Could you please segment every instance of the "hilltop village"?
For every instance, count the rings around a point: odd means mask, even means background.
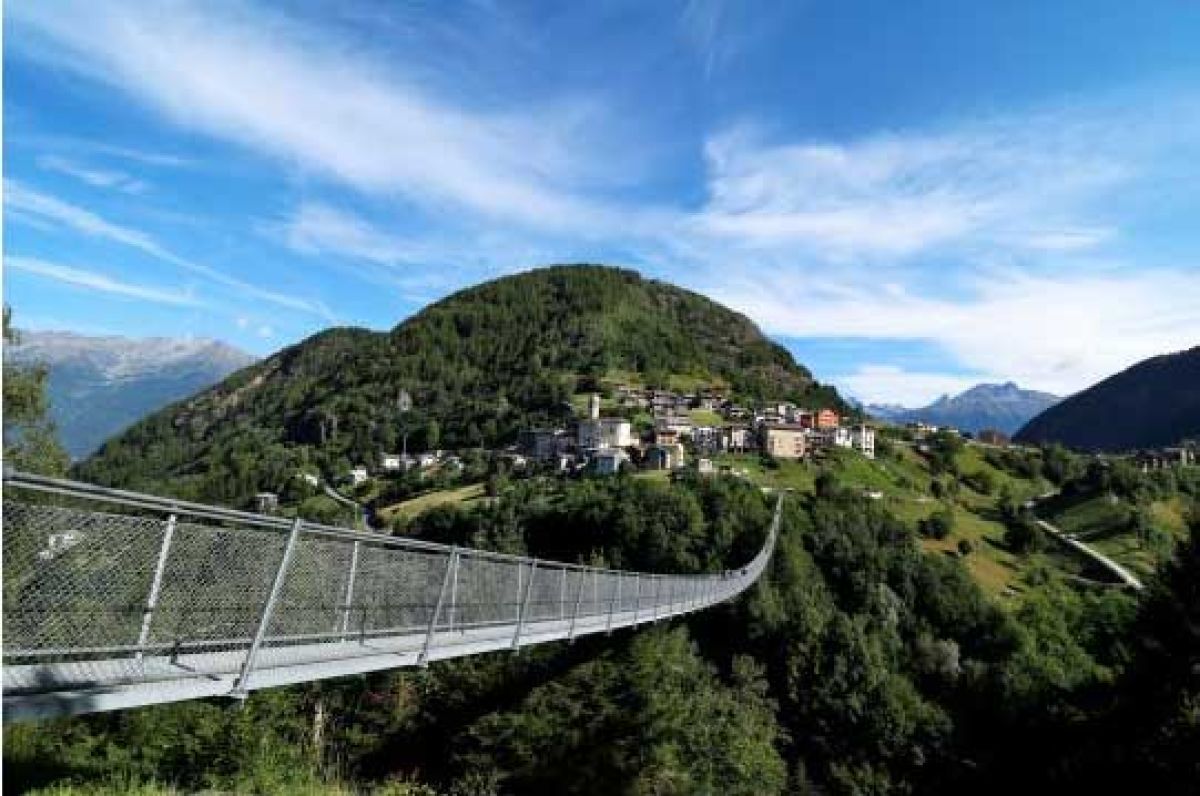
[[[752,408],[733,403],[718,392],[707,390],[684,395],[662,390],[644,390],[625,386],[615,389],[612,401],[617,412],[651,413],[652,426],[638,430],[626,414],[603,416],[601,395],[593,393],[588,399],[586,416],[577,421],[574,428],[546,428],[529,430],[522,435],[520,450],[537,462],[548,462],[561,471],[585,468],[600,474],[613,474],[624,468],[671,470],[684,467],[690,454],[700,472],[712,472],[711,454],[757,452],[784,459],[805,459],[834,446],[854,449],[873,459],[874,455],[874,430],[862,424],[846,427],[834,410],[802,408],[785,401]]]
[[[712,457],[722,453],[757,453],[788,460],[817,459],[834,446],[856,451],[869,459],[875,456],[875,429],[862,423],[846,424],[838,412],[825,408],[805,408],[786,401],[749,405],[736,403],[717,390],[709,389],[686,393],[618,385],[606,399],[594,392],[586,396],[586,405],[572,424],[524,430],[516,444],[492,454],[519,470],[532,465],[560,473],[615,474],[623,470],[677,470],[689,465],[703,473],[717,472]],[[441,450],[416,454],[383,452],[376,467],[355,466],[345,476],[353,486],[367,481],[371,475],[437,469],[446,473],[463,469],[461,456]]]

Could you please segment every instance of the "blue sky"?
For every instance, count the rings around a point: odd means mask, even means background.
[[[555,262],[609,262],[678,283],[744,311],[824,379],[865,400],[917,404],[987,379],[1068,394],[1147,356],[1200,344],[1200,4],[1104,2],[760,2],[466,3],[416,2],[96,2],[13,0],[4,6],[4,292],[20,326],[137,335],[195,335],[222,339],[265,354],[334,323],[388,329],[429,301],[483,279]]]

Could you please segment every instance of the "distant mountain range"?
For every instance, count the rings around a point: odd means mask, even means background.
[[[1147,359],[1067,399],[1035,418],[1019,431],[1017,439],[1027,443],[1058,442],[1077,449],[1115,451],[1172,445],[1186,438],[1200,439],[1200,345],[1186,351]]]
[[[961,430],[976,433],[983,429],[995,429],[1011,435],[1032,418],[1059,402],[1061,398],[1047,393],[1023,389],[1011,382],[1001,384],[979,384],[954,397],[944,396],[925,407],[912,409],[896,405],[866,405],[864,410],[872,416],[895,423],[924,422],[940,426],[952,426]]]
[[[4,358],[12,363],[41,364],[49,369],[48,389],[51,415],[57,425],[59,437],[73,458],[81,458],[93,452],[106,440],[149,413],[207,387],[255,361],[254,357],[229,345],[211,339],[96,337],[56,331],[21,331],[19,343],[5,347]]]

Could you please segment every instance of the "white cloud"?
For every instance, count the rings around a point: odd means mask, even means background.
[[[94,168],[79,164],[71,160],[53,155],[43,155],[36,160],[41,169],[61,173],[94,187],[114,189],[127,193],[136,194],[143,193],[148,187],[146,183],[122,171]]]
[[[908,371],[898,367],[887,365],[866,364],[851,373],[832,377],[836,386],[865,403],[882,404],[898,404],[908,407],[920,407],[943,395],[954,395],[982,382],[999,382],[1001,378],[984,375],[957,375]]]
[[[939,346],[965,369],[995,380],[1014,380],[1023,386],[1068,395],[1144,358],[1200,344],[1200,279],[1194,271],[1163,270],[1036,277],[1023,272],[995,273],[978,278],[969,294],[954,299],[879,288],[869,283],[813,283],[764,276],[715,295],[760,321],[771,333],[798,338],[842,338],[927,341]]]
[[[148,235],[140,231],[110,222],[92,212],[49,195],[29,188],[15,180],[5,179],[4,184],[5,210],[20,217],[27,216],[51,221],[92,237],[102,238],[134,248],[159,259],[170,259],[171,255]]]
[[[934,247],[969,240],[1007,248],[1080,249],[1100,244],[1114,233],[1106,225],[1080,223],[1087,201],[1133,178],[1134,145],[1145,125],[1116,132],[1105,130],[1101,120],[1075,110],[975,121],[930,132],[881,133],[846,142],[804,142],[766,143],[762,135],[743,126],[710,138],[706,146],[708,202],[693,220],[694,229],[749,248],[807,247],[818,254],[837,257],[854,253],[899,258]]]
[[[268,13],[211,4],[106,4],[64,2],[20,4],[11,10],[14,23],[29,35],[21,50],[124,90],[179,124],[250,148],[373,194],[400,194],[431,208],[450,203],[494,216],[549,226],[593,222],[600,208],[578,197],[571,184],[594,168],[573,153],[578,137],[594,135],[586,123],[591,115],[572,104],[525,109],[517,116],[498,111],[469,111],[428,95],[404,74],[396,74],[358,49]]]
[[[274,329],[269,325],[263,324],[258,327],[256,331],[257,335],[261,338],[267,339],[274,335]]]
[[[288,246],[295,251],[312,255],[330,254],[361,259],[384,265],[391,265],[423,259],[429,253],[424,248],[391,234],[385,232],[357,216],[323,203],[307,202],[298,207],[282,228],[283,238]]]
[[[150,256],[206,278],[232,289],[247,298],[260,299],[282,307],[318,315],[328,320],[334,320],[334,315],[323,302],[302,298],[264,289],[206,266],[176,255],[158,243],[154,237],[142,231],[111,222],[86,209],[32,189],[18,182],[6,179],[4,183],[5,212],[22,221],[49,221],[88,236],[103,239],[136,249]]]
[[[49,262],[35,258],[9,255],[5,257],[5,267],[53,280],[75,287],[146,301],[176,306],[200,307],[205,305],[190,292],[123,282],[103,274],[79,268]]]

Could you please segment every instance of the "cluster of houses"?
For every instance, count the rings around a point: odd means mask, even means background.
[[[1195,466],[1200,463],[1200,444],[1192,443],[1185,443],[1179,446],[1165,447],[1156,449],[1139,451],[1133,457],[1134,464],[1143,472],[1181,467]]]
[[[679,396],[667,391],[618,388],[616,396],[617,407],[653,410],[654,428],[646,434],[636,434],[629,418],[600,416],[601,396],[593,394],[589,399],[587,414],[572,431],[562,428],[529,430],[522,435],[521,448],[530,458],[564,471],[586,467],[603,474],[615,473],[626,466],[667,471],[685,466],[686,446],[697,456],[696,466],[702,471],[712,470],[710,455],[725,452],[762,452],[781,459],[800,459],[819,455],[835,446],[855,450],[874,459],[875,431],[866,425],[842,426],[840,416],[831,409],[805,409],[786,402],[753,409],[732,404],[714,390]],[[694,421],[692,411],[697,409],[720,415],[720,425]]]

